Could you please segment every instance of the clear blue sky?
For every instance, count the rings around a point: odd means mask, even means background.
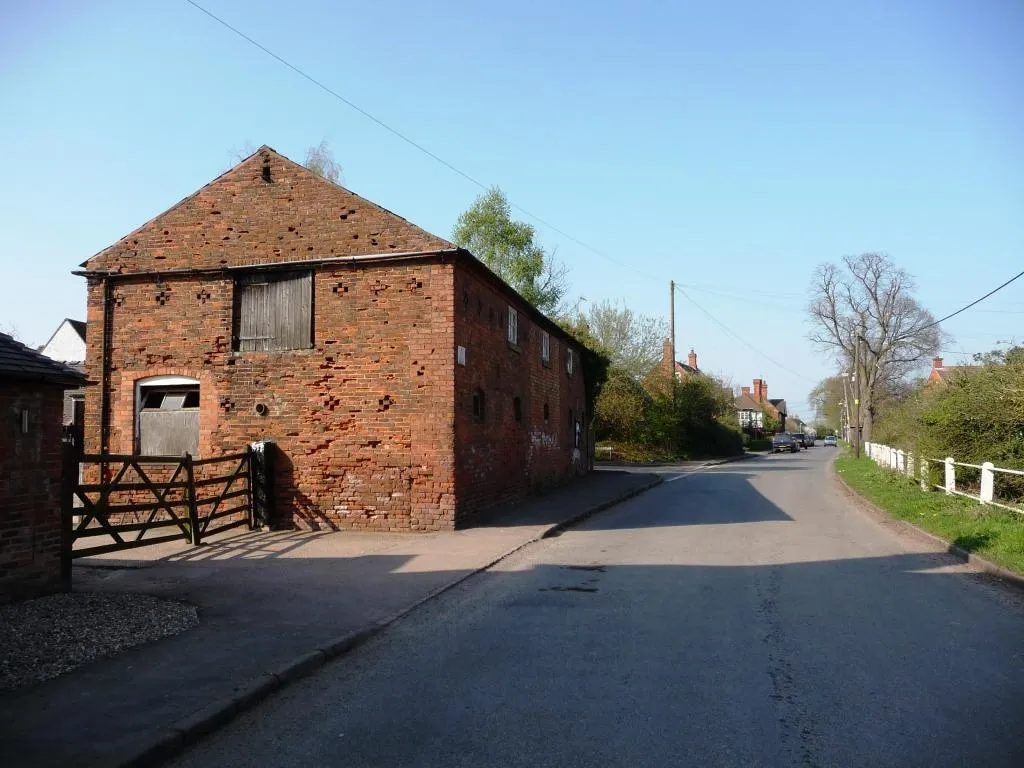
[[[917,277],[921,302],[941,317],[1024,268],[1024,4],[1016,0],[829,3],[473,2],[362,3],[201,0],[201,4],[453,164],[629,268],[610,262],[539,225],[539,239],[570,267],[573,296],[621,299],[638,311],[667,317],[669,278],[695,286],[688,294],[750,344],[794,371],[786,371],[738,342],[683,299],[676,303],[679,356],[695,347],[701,367],[745,384],[756,376],[803,414],[808,390],[834,367],[806,342],[805,295],[815,265],[849,254],[882,249]],[[0,186],[4,238],[0,322],[30,343],[42,343],[65,315],[84,319],[85,284],[70,269],[231,166],[234,150],[265,143],[300,161],[307,147],[326,138],[343,167],[343,184],[444,237],[479,190],[241,40],[182,0],[72,2],[43,0],[0,4],[0,135],[5,183]],[[950,353],[988,350],[1000,339],[1024,337],[1023,280],[947,325]]]

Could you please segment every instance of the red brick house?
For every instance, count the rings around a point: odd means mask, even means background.
[[[83,264],[88,284],[88,375],[99,384],[86,394],[86,452],[216,455],[236,451],[256,439],[272,439],[278,446],[276,525],[312,528],[449,529],[474,519],[477,511],[587,470],[589,463],[581,347],[469,253],[302,167],[265,146],[231,170]]]
[[[932,366],[927,377],[926,384],[930,385],[946,383],[959,373],[964,372],[968,373],[978,367],[969,365],[953,366],[946,366],[942,357],[935,357],[932,362]]]
[[[0,334],[0,495],[0,601],[54,591],[61,586],[61,544],[60,491],[62,472],[62,424],[64,389],[84,384],[82,374],[23,345],[7,335]]]

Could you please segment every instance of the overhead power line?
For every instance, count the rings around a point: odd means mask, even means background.
[[[807,380],[806,376],[778,362],[758,348],[744,339],[709,312],[689,296],[680,284],[676,283],[675,288],[685,299],[733,338],[737,341],[753,351],[780,369],[800,378],[800,379]]]
[[[481,181],[425,147],[411,138],[353,102],[262,44],[193,0],[184,0],[189,4],[292,71],[404,142],[431,158],[449,170],[478,187],[486,191],[490,188]],[[649,279],[661,282],[660,279],[628,263],[618,260],[581,240],[541,217],[513,202],[509,201],[511,207],[570,241],[620,267],[634,272]]]
[[[950,314],[942,318],[920,328],[918,331],[922,331],[935,326],[960,314],[973,307],[996,293],[1023,276],[1024,276],[1024,270],[979,298]]]

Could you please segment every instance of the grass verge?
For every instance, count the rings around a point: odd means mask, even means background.
[[[837,472],[851,488],[895,518],[909,522],[962,548],[1024,575],[1024,515],[983,506],[972,500],[937,492],[927,492],[905,477],[881,468],[869,459],[843,456],[835,462]]]

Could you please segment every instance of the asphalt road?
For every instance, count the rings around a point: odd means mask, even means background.
[[[826,461],[835,451],[819,446],[809,451],[729,464],[681,476],[554,539],[530,547],[419,610],[358,651],[277,696],[180,757],[178,766],[755,766],[1024,766],[1024,605],[1019,594],[879,525],[841,495],[827,477]]]

